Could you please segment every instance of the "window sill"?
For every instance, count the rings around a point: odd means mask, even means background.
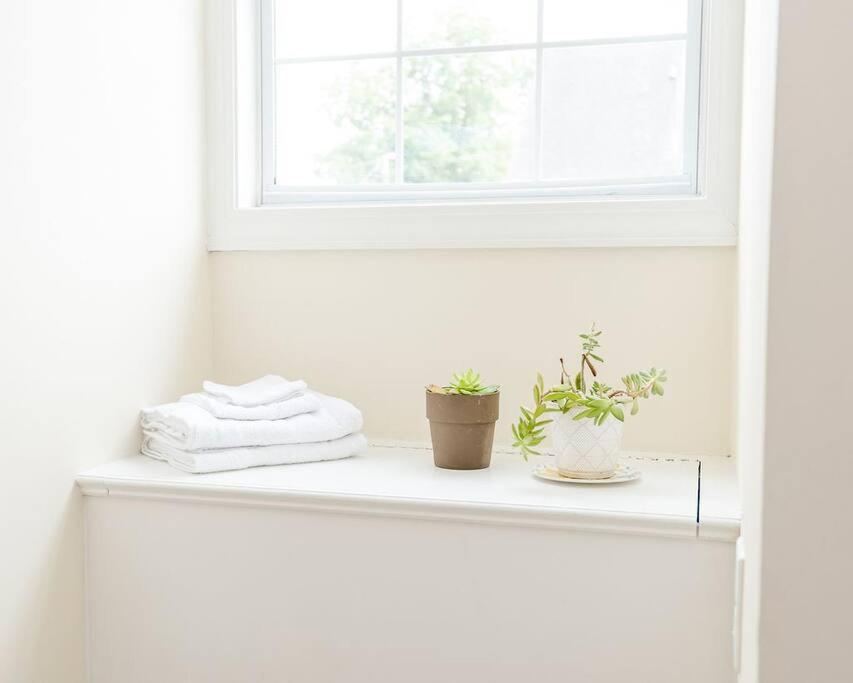
[[[704,196],[557,200],[517,200],[444,203],[417,202],[392,204],[237,207],[220,205],[211,212],[211,228],[208,247],[212,251],[306,249],[508,248],[567,247],[619,247],[734,246],[737,241],[737,228],[727,213]]]
[[[428,447],[373,445],[366,455],[336,462],[262,468],[203,475],[186,474],[140,455],[110,462],[78,475],[77,481],[84,495],[126,497],[212,504],[291,509],[476,523],[716,540],[733,542],[739,534],[734,488],[725,483],[734,479],[734,466],[730,458],[713,458],[702,481],[702,496],[708,496],[708,525],[702,518],[703,508],[699,504],[699,462],[693,458],[626,452],[625,457],[643,473],[640,481],[609,486],[567,486],[537,481],[517,454],[496,451],[490,469],[461,473],[434,468]]]

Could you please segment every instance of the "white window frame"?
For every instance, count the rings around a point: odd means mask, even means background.
[[[400,189],[393,198],[377,197],[375,202],[347,201],[321,202],[309,193],[295,202],[269,203],[269,164],[265,169],[261,143],[265,126],[262,83],[272,76],[262,73],[263,25],[261,19],[266,0],[213,0],[207,15],[207,58],[208,246],[211,251],[246,250],[316,249],[656,246],[727,246],[736,244],[743,0],[703,0],[696,194],[677,194],[592,196],[586,187],[567,192],[565,188],[537,188],[526,196],[488,196],[475,192],[430,188],[432,194],[404,195]]]

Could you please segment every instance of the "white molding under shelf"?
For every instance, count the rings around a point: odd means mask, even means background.
[[[201,475],[187,474],[171,468],[167,464],[138,456],[111,461],[80,474],[76,479],[83,495],[313,511],[351,515],[356,514],[425,520],[674,537],[733,542],[739,533],[738,520],[718,515],[709,517],[707,531],[704,520],[698,519],[698,459],[665,454],[624,453],[642,473],[640,481],[611,485],[563,485],[540,481],[530,474],[530,465],[505,449],[496,449],[490,469],[467,472],[442,470],[433,467],[431,453],[425,444],[392,444],[375,442],[365,455],[339,461],[252,469]],[[723,491],[711,512],[722,509]],[[723,477],[724,468],[717,468],[717,477]]]

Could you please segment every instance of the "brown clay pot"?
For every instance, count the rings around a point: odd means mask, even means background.
[[[489,467],[494,437],[495,423],[499,416],[499,392],[483,395],[463,395],[426,392],[426,414],[429,418],[435,465],[440,468],[462,470],[482,469]]]

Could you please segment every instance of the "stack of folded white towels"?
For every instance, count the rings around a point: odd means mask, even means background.
[[[360,432],[363,420],[359,410],[346,401],[308,390],[304,381],[289,381],[277,375],[269,375],[236,387],[205,381],[202,392],[183,396],[176,402],[142,410],[141,421],[143,431],[142,454],[164,461],[183,471],[198,473],[238,469],[263,465],[275,465],[338,459],[355,455],[366,449],[366,439]]]

